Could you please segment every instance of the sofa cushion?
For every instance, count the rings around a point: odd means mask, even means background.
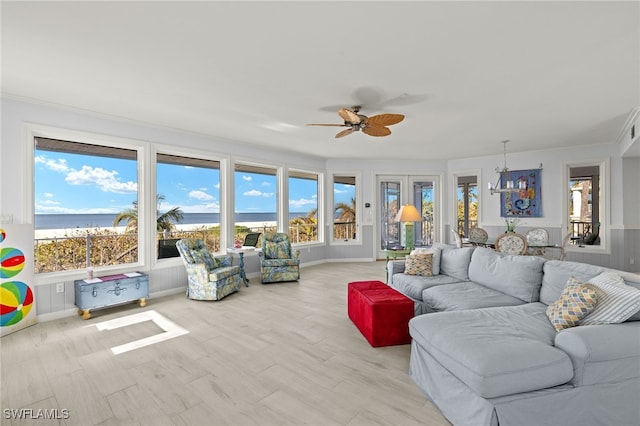
[[[429,312],[456,310],[473,309],[488,307],[505,306],[511,306],[523,304],[522,300],[472,282],[462,282],[433,287],[425,289],[422,293],[422,298]]]
[[[468,272],[472,254],[475,248],[476,247],[467,247],[459,248],[448,246],[443,246],[440,259],[440,273],[457,279],[460,281],[469,281],[469,277]]]
[[[409,275],[407,274],[395,274],[391,283],[389,285],[407,296],[417,300],[422,300],[422,294],[423,290],[430,287],[459,282],[461,280],[445,275],[435,275],[430,277]]]
[[[596,291],[592,286],[586,285],[572,277],[567,284],[559,299],[547,307],[546,313],[554,328],[558,331],[578,325],[579,321],[592,312],[596,305],[598,298]]]
[[[444,367],[481,397],[490,398],[543,389],[568,382],[573,377],[573,366],[567,353],[552,346],[556,332],[546,316],[546,305],[536,302],[515,306],[432,313],[415,317],[408,324],[414,344],[423,348]]]
[[[469,276],[470,280],[511,296],[516,297],[526,302],[535,302],[539,300],[539,293],[542,282],[543,266],[546,261],[543,257],[512,255],[500,253],[488,248],[477,248],[473,253],[469,267]]]
[[[426,276],[432,276],[432,263],[433,253],[419,253],[408,256],[405,261],[405,274],[411,275]]]
[[[594,277],[605,270],[601,267],[577,262],[553,260],[548,260],[543,267],[543,273],[542,286],[540,292],[540,302],[544,303],[548,305],[558,300],[567,282],[572,276],[582,282],[587,282],[590,278]]]
[[[611,324],[624,322],[640,310],[640,290],[634,287],[626,285],[624,281],[620,276],[613,272],[607,271],[589,280],[589,284],[594,288],[598,298],[595,308],[585,317],[580,321],[580,325]]]

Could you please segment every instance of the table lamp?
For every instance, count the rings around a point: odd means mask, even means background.
[[[410,250],[414,248],[414,226],[413,222],[423,221],[423,219],[418,211],[415,206],[409,204],[401,206],[395,218],[395,222],[400,222],[404,224],[404,246],[405,250]]]

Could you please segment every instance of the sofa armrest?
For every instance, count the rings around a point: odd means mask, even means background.
[[[555,346],[568,354],[573,364],[574,376],[570,383],[576,386],[581,386],[599,383],[613,383],[630,379],[640,379],[640,326],[640,321],[618,324],[581,326],[567,329],[558,333],[555,338]]]
[[[389,260],[387,263],[387,283],[392,284],[393,282],[392,278],[394,274],[403,273],[405,269],[405,260]]]

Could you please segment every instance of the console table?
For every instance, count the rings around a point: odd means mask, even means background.
[[[149,296],[148,283],[148,275],[140,272],[131,272],[133,273],[119,274],[99,277],[74,281],[75,297],[75,303],[78,308],[78,315],[80,315],[86,320],[91,318],[91,311],[97,309],[118,305],[134,301],[138,302],[140,307],[146,306],[146,300]]]

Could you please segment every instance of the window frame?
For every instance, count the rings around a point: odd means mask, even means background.
[[[567,252],[586,254],[586,253],[603,254],[611,254],[610,239],[610,201],[611,197],[610,184],[610,157],[597,159],[574,161],[570,161],[563,163],[562,221],[563,236],[570,231],[569,198],[569,183],[571,180],[571,168],[586,167],[599,167],[600,195],[599,193],[600,203],[599,220],[600,224],[599,233],[600,241],[600,245],[577,245],[569,244],[566,249]]]
[[[322,244],[325,240],[324,231],[324,215],[322,214],[324,205],[323,203],[324,197],[324,172],[300,168],[294,168],[292,167],[287,170],[287,179],[286,183],[287,193],[286,201],[287,213],[286,215],[287,219],[285,226],[289,231],[289,220],[290,188],[291,190],[290,181],[292,177],[297,178],[301,178],[297,176],[292,176],[292,174],[313,175],[316,179],[317,189],[316,200],[317,210],[316,214],[317,222],[317,239],[313,241],[303,242],[292,242],[293,245],[300,246],[310,246]]]
[[[326,227],[328,230],[328,239],[330,245],[358,245],[362,244],[362,222],[363,218],[362,213],[364,203],[362,203],[362,192],[361,173],[352,171],[331,171],[327,173],[329,180],[329,185],[330,191],[326,194],[327,204],[326,208],[327,216]],[[335,198],[334,193],[335,177],[355,177],[356,219],[356,238],[347,240],[334,238],[334,228]],[[369,206],[368,211],[373,209]],[[370,224],[373,225],[373,220]]]
[[[156,190],[151,193],[158,193],[157,169],[158,161],[157,162],[158,155],[163,155],[174,156],[197,160],[219,162],[219,189],[218,193],[220,206],[219,216],[220,238],[220,251],[214,254],[221,254],[226,252],[225,247],[232,245],[228,237],[227,228],[228,219],[227,210],[224,206],[228,205],[227,189],[228,187],[227,172],[229,165],[229,157],[222,155],[217,155],[195,149],[175,149],[175,147],[164,145],[158,145],[153,151],[151,155],[152,161],[152,177],[150,186]],[[162,258],[158,258],[157,247],[156,243],[156,249],[152,251],[153,261],[157,264],[167,265],[172,264],[182,264],[181,257]],[[153,211],[152,213],[154,220],[157,215],[157,206],[154,196]],[[154,238],[156,234],[155,226],[153,226]]]
[[[143,265],[148,265],[151,256],[144,242],[148,240],[149,216],[149,203],[144,188],[144,182],[148,182],[148,165],[149,144],[142,141],[87,132],[60,128],[32,123],[24,123],[23,128],[23,157],[27,160],[23,169],[24,195],[24,223],[34,224],[35,214],[35,138],[42,138],[55,139],[93,145],[105,146],[136,151],[137,172],[138,232],[137,240],[138,248],[138,257],[137,262],[105,266],[100,267],[100,274],[116,271],[140,269]],[[34,274],[34,280],[35,286],[53,283],[63,280],[70,280],[86,276],[85,268]],[[33,237],[35,241],[35,227]]]
[[[279,232],[285,232],[284,218],[286,218],[288,213],[286,203],[282,200],[288,200],[288,193],[286,192],[283,177],[283,166],[274,164],[266,164],[245,159],[235,159],[229,169],[229,175],[233,184],[229,186],[230,190],[226,194],[229,201],[225,210],[228,212],[228,220],[226,226],[228,230],[228,238],[226,247],[233,245],[235,238],[235,228],[236,224],[235,220],[236,208],[236,194],[238,186],[235,178],[238,171],[238,166],[249,169],[244,171],[250,173],[259,173],[259,169],[273,170],[276,179],[275,183],[276,229]],[[256,171],[249,171],[254,167]]]

